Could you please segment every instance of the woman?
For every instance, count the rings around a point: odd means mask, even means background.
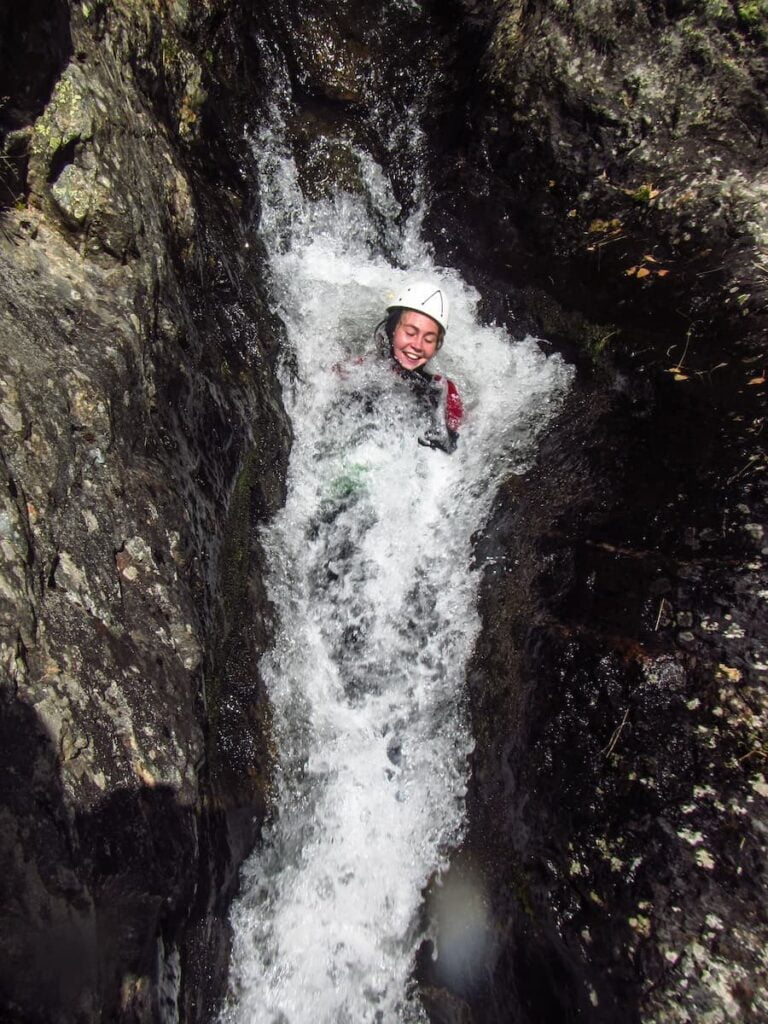
[[[376,327],[375,336],[380,346],[392,360],[394,368],[428,403],[432,412],[432,425],[418,440],[420,444],[452,453],[456,448],[459,428],[463,417],[463,407],[456,387],[452,381],[442,375],[428,372],[426,366],[442,345],[448,324],[449,309],[447,296],[440,286],[432,282],[419,280],[405,286],[387,309],[388,316]]]

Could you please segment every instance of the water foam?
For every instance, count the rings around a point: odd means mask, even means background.
[[[393,200],[380,167],[358,152],[365,195],[342,194],[312,203],[302,199],[275,105],[273,120],[259,138],[264,211],[260,228],[268,247],[275,300],[286,326],[291,354],[283,389],[295,431],[286,506],[262,535],[269,562],[268,589],[279,621],[278,635],[261,666],[274,708],[278,756],[274,815],[259,849],[243,870],[242,893],[232,911],[234,946],[226,1024],[353,1024],[426,1021],[411,979],[416,951],[424,936],[423,889],[462,839],[470,736],[464,708],[463,676],[479,625],[476,604],[478,573],[471,569],[471,535],[484,523],[501,476],[526,467],[538,433],[555,412],[571,375],[559,359],[546,359],[533,339],[512,343],[504,330],[477,324],[477,294],[452,270],[435,266],[414,217],[400,232],[399,268],[383,256],[395,239]],[[459,447],[452,457],[417,445],[426,413],[405,383],[372,351],[372,329],[390,298],[405,280],[425,274],[441,282],[452,299],[452,320],[447,342],[436,362],[458,385],[467,411]]]

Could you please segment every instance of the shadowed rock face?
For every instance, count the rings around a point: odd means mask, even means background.
[[[761,559],[747,525],[764,506],[765,491],[754,482],[740,490],[735,505],[718,490],[703,499],[706,477],[725,472],[721,451],[696,459],[697,430],[714,431],[721,411],[691,400],[683,410],[671,386],[641,411],[583,381],[541,452],[539,464],[526,478],[508,483],[478,550],[479,558],[493,557],[483,600],[485,628],[469,679],[476,734],[469,842],[490,875],[500,948],[484,992],[471,999],[471,1020],[686,1020],[686,1015],[712,1013],[714,1019],[760,1019],[765,936],[762,729],[765,714],[764,663],[754,657],[764,641]],[[672,427],[680,438],[661,467],[658,448]]]
[[[65,0],[56,0],[52,3],[33,1],[26,5],[7,4],[0,15],[0,129],[4,142],[0,170],[0,207],[12,205],[16,197],[23,192],[27,158],[26,149],[26,132],[33,121],[42,113],[57,79],[72,54],[72,41],[69,29],[69,12]]]
[[[444,89],[434,102],[434,196],[430,225],[438,251],[480,285],[488,316],[543,335],[579,366],[578,386],[529,475],[509,481],[478,547],[478,561],[489,560],[483,599],[484,627],[468,682],[476,736],[468,850],[485,868],[496,925],[497,957],[469,994],[429,989],[435,1021],[757,1021],[765,1017],[765,718],[766,714],[764,404],[766,246],[764,133],[766,56],[764,15],[740,6],[470,3],[461,5],[465,45],[447,51]]]

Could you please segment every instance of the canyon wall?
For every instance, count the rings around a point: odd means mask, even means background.
[[[2,657],[2,1014],[12,1021],[160,1020],[182,991],[183,1020],[204,1019],[221,985],[227,947],[225,911],[242,857],[253,844],[265,804],[269,770],[268,709],[255,667],[271,626],[259,571],[258,523],[281,503],[290,434],[274,373],[282,328],[268,310],[252,227],[257,210],[243,129],[259,71],[248,61],[247,29],[233,4],[96,4],[34,4],[2,14],[2,217],[0,221],[2,510],[0,514]]]
[[[470,700],[476,730],[469,847],[490,878],[497,958],[485,981],[466,993],[433,992],[436,1019],[491,1021],[758,1021],[766,1014],[765,819],[765,540],[766,506],[764,427],[766,336],[766,11],[760,4],[462,3],[463,33],[448,36],[441,98],[434,105],[433,199],[429,225],[439,256],[461,268],[482,290],[486,315],[565,353],[579,368],[576,387],[530,474],[509,480],[476,551],[485,570],[483,628],[470,675]]]
[[[418,158],[427,160],[430,210],[424,225],[439,257],[480,288],[482,313],[575,362],[578,383],[531,472],[508,480],[476,549],[484,573],[483,626],[468,682],[476,738],[466,856],[476,859],[489,884],[495,956],[471,990],[447,992],[423,968],[421,982],[434,1021],[757,1021],[765,1018],[765,506],[763,420],[766,310],[765,15],[762,3],[458,2],[440,8],[281,2],[255,13],[228,1],[32,3],[0,15],[0,309],[0,447],[5,475],[0,526],[2,913],[0,1012],[15,1022],[123,1020],[209,1020],[227,970],[226,906],[269,799],[269,710],[256,669],[272,625],[261,578],[258,524],[281,504],[290,434],[274,373],[283,329],[269,308],[255,224],[260,210],[246,129],[269,89],[253,35],[265,34],[286,52],[297,106],[292,130],[306,192],[357,186],[338,140],[354,138],[391,171],[405,214],[414,200],[411,102],[428,97]]]

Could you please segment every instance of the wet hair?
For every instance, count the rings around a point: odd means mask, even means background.
[[[422,312],[418,310],[410,310],[409,307],[395,307],[389,311],[386,318],[380,322],[376,329],[376,333],[381,327],[385,331],[391,347],[393,341],[394,333],[399,323],[403,313],[409,311]],[[442,347],[445,335],[445,329],[435,321],[438,329],[438,338],[436,351]]]

